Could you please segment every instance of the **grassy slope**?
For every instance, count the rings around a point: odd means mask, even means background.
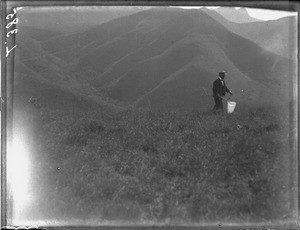
[[[215,78],[216,73],[224,68],[229,74],[227,81],[229,88],[234,92],[235,100],[239,103],[244,100],[248,104],[255,104],[260,103],[268,104],[279,101],[273,99],[274,93],[281,101],[286,101],[286,91],[290,89],[285,84],[291,82],[288,78],[295,75],[291,64],[275,55],[265,52],[253,43],[227,31],[222,25],[218,23],[203,12],[191,11],[189,15],[185,11],[173,10],[152,10],[139,13],[105,23],[92,30],[86,32],[55,38],[51,35],[48,41],[40,42],[30,37],[33,28],[27,28],[18,37],[18,45],[17,58],[24,66],[21,70],[17,68],[18,72],[30,75],[34,72],[48,81],[89,94],[100,93],[124,103],[138,103],[142,106],[147,105],[143,99],[149,94],[153,109],[162,108],[166,104],[173,109],[184,107],[186,109],[203,104],[208,104],[211,97],[207,98],[205,91],[211,94],[211,83]],[[179,95],[172,88],[178,88],[185,93]],[[184,79],[193,78],[193,85]],[[175,75],[183,79],[179,80],[171,79]],[[245,54],[251,58],[241,58],[241,54]],[[192,68],[192,63],[202,68]],[[152,103],[151,98],[157,98],[156,102]],[[170,81],[165,81],[168,77]]]
[[[43,205],[37,210],[45,216],[60,218],[94,218],[99,221],[104,220],[159,221],[163,222],[180,223],[217,220],[222,221],[254,221],[275,220],[292,217],[293,204],[290,193],[291,185],[291,177],[289,141],[287,137],[289,133],[290,119],[273,108],[263,109],[226,116],[208,114],[175,112],[161,113],[157,112],[128,110],[118,112],[110,110],[91,110],[79,112],[67,112],[50,110],[44,107],[39,110],[29,107],[22,111],[27,113],[14,118],[22,124],[36,124],[30,129],[32,133],[28,141],[32,141],[33,154],[36,161],[35,168],[38,172],[33,179],[38,185],[39,190],[36,203]]]

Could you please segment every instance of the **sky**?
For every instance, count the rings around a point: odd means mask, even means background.
[[[259,9],[253,8],[246,8],[246,9],[248,13],[251,17],[263,20],[275,20],[283,17],[292,16],[296,16],[297,14],[297,12],[282,11],[274,10]],[[201,7],[181,7],[180,5],[180,8],[188,9],[203,8]],[[220,7],[206,7],[210,9],[218,8]],[[239,9],[239,7],[236,7],[236,9]]]
[[[259,9],[253,8],[246,8],[246,9],[248,13],[251,17],[256,18],[262,20],[276,20],[283,17],[292,16],[296,16],[297,14],[297,12],[282,11],[274,10]],[[177,7],[185,9],[193,9],[202,8],[202,6],[171,6],[173,7]],[[220,7],[205,7],[211,9],[218,8]],[[89,7],[89,10],[96,9],[98,8]],[[50,8],[55,9],[61,9],[61,7],[56,8],[52,7]],[[240,7],[234,7],[237,9],[242,8]],[[45,10],[49,10],[50,9],[46,7]],[[19,7],[19,9],[23,8],[24,7]]]
[[[272,10],[258,9],[246,8],[247,11],[250,16],[256,18],[263,20],[275,20],[283,17],[290,16],[296,16],[297,14],[297,12],[282,11]]]

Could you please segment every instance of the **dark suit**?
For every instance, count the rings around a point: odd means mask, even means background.
[[[219,109],[223,110],[223,104],[221,96],[223,96],[226,94],[224,93],[229,93],[230,91],[227,87],[224,80],[222,80],[219,78],[213,82],[213,96],[215,101],[215,105],[213,109],[213,110],[217,110]]]

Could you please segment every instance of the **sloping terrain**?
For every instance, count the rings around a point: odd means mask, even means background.
[[[295,196],[297,191],[295,158],[296,136],[291,108],[293,103],[277,106],[290,100],[292,95],[293,61],[264,50],[256,44],[230,31],[204,12],[161,8],[138,13],[108,22],[83,33],[67,34],[58,37],[46,28],[42,31],[26,27],[17,34],[17,46],[15,56],[13,134],[22,141],[17,146],[18,161],[23,153],[30,159],[30,188],[27,195],[32,198],[21,209],[9,210],[22,213],[22,218],[30,225],[42,222],[45,226],[54,220],[56,225],[131,225],[184,225],[215,224],[216,219],[224,224],[243,223],[295,221],[297,214]],[[225,81],[234,94],[233,100],[238,102],[235,112],[226,117],[207,112],[213,105],[211,87],[220,70],[225,70],[229,73]],[[117,102],[134,106],[124,108],[116,107]],[[20,200],[12,199],[15,208]],[[250,106],[258,107],[247,111]]]
[[[55,109],[72,110],[70,109],[78,110],[91,109],[100,106],[96,103],[82,96],[71,91],[69,91],[65,88],[56,86],[49,84],[41,82],[34,78],[20,74],[15,74],[15,80],[14,89],[16,93],[14,95],[14,101],[16,108],[23,108],[24,110],[24,105],[28,107],[37,107],[37,109],[44,106]],[[30,103],[30,98],[37,99],[36,103]]]
[[[14,83],[13,87],[14,93],[14,104],[15,108],[19,108],[26,109],[35,107],[39,108],[44,107],[55,109],[72,110],[84,110],[107,105],[107,103],[102,100],[92,90],[70,75],[67,69],[66,63],[61,59],[50,53],[45,52],[40,41],[32,37],[30,32],[35,31],[39,32],[39,34],[46,36],[49,31],[36,29],[32,30],[31,28],[26,27],[27,30],[20,30],[16,39],[17,48],[15,56],[14,77]],[[30,98],[36,99],[36,103],[30,104]]]
[[[44,41],[52,38],[57,37],[61,35],[62,34],[57,31],[43,28],[38,28],[31,26],[23,26],[17,25],[17,28],[22,28],[17,32],[25,32],[27,35],[28,36],[38,41]]]
[[[171,109],[203,109],[212,106],[211,88],[212,84],[220,70],[228,71],[227,85],[234,93],[234,100],[247,106],[282,103],[287,102],[291,98],[286,93],[289,89],[294,73],[294,65],[293,61],[267,51],[256,44],[232,32],[226,27],[202,10],[191,10],[156,8],[113,20],[83,32],[51,38],[45,41],[38,41],[27,36],[25,31],[19,38],[22,63],[30,69],[39,73],[42,78],[64,85],[71,89],[91,95],[95,94],[105,96],[118,102],[150,107],[156,109],[166,108]],[[273,100],[276,94],[281,100]],[[25,50],[32,46],[33,50]]]
[[[47,7],[24,7],[18,12],[19,24],[21,27],[26,26],[31,26],[37,29],[42,29],[47,28],[54,32],[58,32],[62,34],[78,33],[79,32],[84,31],[93,27],[111,20],[117,18],[136,13],[150,8],[145,6],[124,6],[120,7],[116,6],[83,6],[79,7],[73,6],[62,6],[58,7],[52,6]]]
[[[257,19],[250,16],[245,8],[242,7],[237,9],[233,7],[221,7],[214,9],[214,10],[228,20],[232,22],[244,24],[242,23],[258,22],[262,20],[258,19]]]
[[[211,224],[216,227],[216,219],[226,225],[251,223],[253,225],[270,223],[279,224],[283,221],[294,221],[297,216],[297,206],[295,200],[297,185],[294,179],[297,171],[291,147],[292,139],[288,138],[292,129],[289,117],[284,107],[266,107],[246,112],[238,112],[228,116],[210,115],[197,112],[190,113],[180,112],[171,112],[159,113],[149,111],[131,110],[109,114],[101,108],[97,110],[89,109],[83,112],[60,110],[42,110],[42,113],[32,112],[19,117],[23,133],[30,134],[24,137],[31,149],[30,162],[35,166],[31,168],[32,202],[22,213],[27,222],[34,223],[41,219],[43,223],[54,220],[57,225],[75,223],[89,225],[144,225],[148,226],[159,225],[196,225]],[[36,125],[29,131],[23,127],[29,124]]]
[[[140,21],[139,25],[144,27],[137,27],[118,37],[114,36],[113,40],[102,44],[99,48],[94,50],[84,57],[82,64],[78,70],[90,69],[96,69],[96,75],[93,84],[108,89],[108,96],[123,101],[133,103],[149,92],[153,94],[161,83],[172,74],[189,64],[201,63],[199,70],[196,90],[201,91],[203,87],[211,96],[211,84],[220,69],[226,69],[229,73],[227,85],[231,86],[237,97],[242,97],[240,90],[250,91],[253,87],[257,91],[254,96],[258,99],[262,99],[260,93],[265,94],[262,98],[274,96],[269,90],[259,84],[268,84],[268,81],[276,81],[290,72],[289,60],[268,52],[251,42],[231,33],[205,14],[194,11],[187,14],[181,11],[169,12],[169,20],[164,23],[149,16],[144,19],[149,24]],[[186,80],[185,89],[185,94],[178,98],[182,105],[189,105],[192,100],[186,99],[192,97],[188,87],[188,80]],[[208,105],[207,97],[203,97],[200,92],[198,101],[187,107],[198,106],[199,100]],[[163,15],[165,20],[167,14],[156,12],[155,18]],[[148,31],[147,40],[143,37],[142,31]],[[155,104],[166,99],[163,97],[157,98]],[[150,26],[158,29],[152,31],[146,28]],[[182,79],[188,79],[189,75],[183,75]],[[138,40],[132,40],[138,36]],[[207,75],[209,80],[205,80]],[[195,82],[191,85],[195,87]]]
[[[245,23],[235,23],[230,21],[226,19],[222,13],[224,9],[211,10],[204,8],[200,10],[205,12],[215,19],[230,31],[237,34],[258,44],[263,48],[269,51],[277,54],[294,60],[296,59],[297,41],[297,18],[294,16],[287,17],[276,20],[264,21],[251,22]]]

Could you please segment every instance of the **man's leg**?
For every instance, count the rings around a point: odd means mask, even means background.
[[[221,108],[220,99],[220,98],[216,96],[217,97],[214,97],[215,104],[213,110],[216,111],[214,110],[219,110]]]
[[[223,113],[224,111],[223,106],[223,102],[222,98],[219,98],[219,106],[220,104],[219,108],[220,108]]]

